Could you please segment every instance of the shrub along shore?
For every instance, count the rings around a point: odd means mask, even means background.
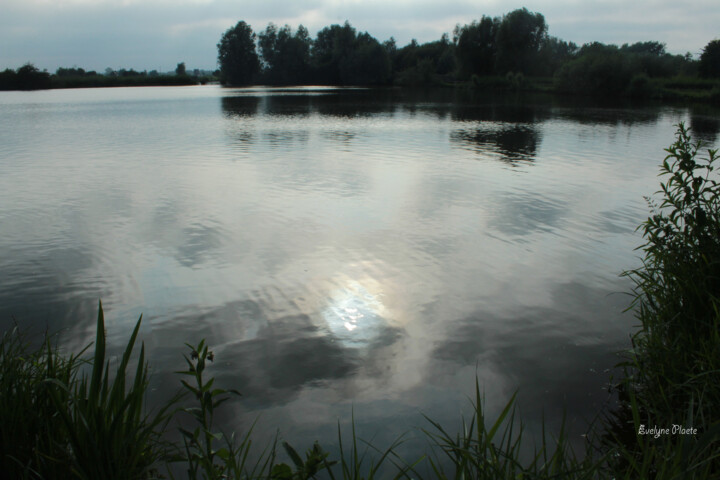
[[[593,81],[576,79],[557,75],[553,77],[526,76],[521,73],[510,72],[505,75],[473,75],[465,80],[459,80],[452,76],[435,74],[430,74],[422,81],[411,80],[407,75],[401,76],[394,82],[380,87],[420,88],[424,87],[451,88],[497,92],[530,92],[615,98],[636,100],[709,104],[720,105],[720,80],[683,75],[659,78],[640,73],[608,85],[600,79]],[[26,64],[15,71],[8,69],[0,73],[0,90],[26,90],[158,86],[184,86],[220,83],[220,71],[210,75],[189,75],[151,74],[131,70],[102,75],[92,72],[85,73],[83,69],[59,69],[78,73],[51,74],[41,71],[31,64]],[[271,86],[278,84],[266,83]]]
[[[195,75],[190,75],[185,72],[183,63],[182,71],[175,74],[161,74],[155,71],[150,72],[121,69],[119,71],[109,70],[104,74],[100,74],[94,71],[86,71],[81,68],[59,68],[54,75],[41,70],[29,63],[14,70],[8,68],[0,72],[0,90],[31,90],[77,88],[129,87],[146,86],[182,86],[203,84],[218,80],[212,75],[201,74]]]
[[[339,454],[333,457],[318,444],[295,447],[280,441],[264,446],[252,445],[252,431],[227,435],[213,425],[214,413],[239,392],[218,388],[205,370],[215,357],[203,340],[197,345],[186,344],[185,369],[178,373],[182,392],[156,411],[145,411],[149,380],[143,345],[133,354],[142,317],[137,323],[119,362],[110,362],[106,357],[103,309],[100,303],[93,354],[61,355],[49,336],[38,350],[30,349],[18,329],[5,332],[0,343],[0,471],[10,478],[49,479],[138,479],[174,477],[181,470],[183,477],[212,479],[229,478],[303,479],[314,478],[370,479],[377,476],[399,478],[551,479],[633,479],[720,478],[720,187],[716,171],[717,151],[701,149],[681,123],[663,164],[660,202],[648,198],[652,214],[640,227],[644,237],[642,267],[624,273],[635,282],[633,307],[641,324],[620,367],[623,375],[616,384],[621,407],[600,413],[601,421],[589,430],[586,452],[573,452],[563,429],[536,439],[523,432],[513,396],[496,419],[486,418],[477,381],[474,390],[474,416],[463,420],[460,434],[428,418],[419,419],[429,440],[429,451],[414,458],[400,458],[395,451],[402,438],[384,449],[364,443],[351,431],[342,433],[338,425]],[[179,428],[182,440],[172,443],[167,433]],[[536,454],[529,459],[520,453],[529,442]]]

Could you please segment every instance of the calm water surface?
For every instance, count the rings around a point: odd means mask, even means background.
[[[165,399],[180,385],[174,372],[182,367],[183,343],[207,339],[218,358],[212,369],[221,385],[242,391],[242,399],[228,407],[225,426],[244,427],[260,413],[259,436],[269,439],[280,426],[283,437],[304,449],[317,439],[331,447],[336,440],[335,421],[348,422],[353,407],[360,435],[382,445],[409,430],[409,445],[423,444],[413,427],[425,425],[421,412],[453,429],[468,411],[476,375],[492,415],[518,390],[523,419],[534,430],[543,416],[555,426],[564,407],[577,437],[607,398],[608,371],[618,360],[614,352],[627,347],[635,319],[621,312],[628,306],[629,283],[617,274],[638,264],[636,226],[648,216],[644,196],[658,190],[658,166],[680,120],[687,122],[706,141],[715,142],[720,125],[716,112],[667,107],[614,107],[532,97],[489,97],[457,92],[416,92],[316,89],[225,89],[209,87],[0,92],[0,324],[6,329],[14,321],[36,332],[59,330],[66,349],[78,349],[93,340],[98,299],[104,302],[109,339],[117,354],[141,312],[144,319],[142,334],[151,357],[154,396]]]

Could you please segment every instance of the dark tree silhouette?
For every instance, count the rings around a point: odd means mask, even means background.
[[[579,49],[573,42],[567,42],[555,37],[549,36],[543,41],[538,53],[536,69],[534,73],[543,76],[553,76],[560,68],[564,64],[573,59]]]
[[[186,75],[186,67],[184,62],[180,62],[182,63],[178,63],[175,71],[176,75],[180,76],[182,75]]]
[[[337,24],[326,27],[319,31],[313,46],[312,56],[318,77],[322,83],[333,84],[344,84],[343,80],[349,80],[345,75],[340,75],[347,73],[347,63],[349,62],[354,50],[354,45],[356,38],[356,30],[347,22],[342,26]]]
[[[521,72],[525,74],[531,74],[537,65],[537,54],[543,42],[547,36],[547,26],[543,15],[539,13],[531,13],[525,7],[511,12],[504,16],[497,30],[497,56],[496,69],[497,73],[516,72]]]
[[[456,70],[455,51],[455,45],[449,41],[448,37],[445,33],[440,40],[419,45],[415,39],[409,44],[398,50],[393,43],[392,48],[388,50],[389,45],[385,46],[386,50],[391,53],[394,72],[394,83],[401,85],[426,85],[436,83],[442,80],[444,76],[451,75]]]
[[[271,22],[264,31],[258,35],[258,44],[266,70],[264,76],[265,81],[272,84],[301,84],[307,81],[310,65],[310,48],[312,43],[308,31],[304,26],[300,25],[293,36],[290,25],[286,25],[279,29]]]
[[[389,82],[391,74],[388,50],[374,38],[365,32],[358,35],[348,21],[342,26],[336,24],[319,31],[312,50],[312,59],[317,81],[324,84],[351,85],[351,84],[364,85],[383,84]]]
[[[49,72],[41,71],[31,63],[27,63],[16,70],[16,78],[17,86],[16,88],[24,90],[46,89],[51,87]]]
[[[481,75],[490,75],[494,72],[497,52],[497,44],[496,40],[498,29],[500,25],[500,19],[483,16],[480,21],[474,21],[470,24],[462,27],[457,26],[454,33],[457,44],[456,53],[461,76],[467,78],[474,74]]]
[[[698,66],[700,75],[704,77],[716,78],[720,78],[720,40],[716,39],[708,43],[704,48],[700,57],[699,66]]]
[[[248,85],[254,80],[260,69],[260,64],[255,46],[255,35],[249,25],[245,21],[240,21],[233,27],[227,30],[222,36],[218,46],[218,61],[220,68],[222,82],[229,85]]]
[[[646,54],[650,55],[661,56],[666,54],[665,48],[665,44],[655,41],[647,41],[645,42],[637,42],[631,45],[627,44],[622,44],[621,50],[625,51],[629,53]]]

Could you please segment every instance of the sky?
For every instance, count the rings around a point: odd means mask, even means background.
[[[500,0],[294,0],[0,0],[0,69],[17,68],[28,62],[53,73],[59,67],[77,67],[104,72],[106,68],[169,71],[184,61],[189,71],[196,68],[211,70],[217,68],[217,44],[222,34],[241,20],[246,21],[257,34],[271,22],[280,25],[288,24],[294,29],[302,23],[313,37],[323,27],[348,21],[359,31],[366,31],[382,42],[393,36],[400,47],[415,39],[420,43],[437,40],[446,32],[451,36],[454,26],[467,24],[484,16],[501,16],[522,6],[544,15],[550,35],[579,44],[594,41],[616,44],[653,40],[665,43],[668,52],[676,54],[692,53],[697,58],[707,43],[720,37],[720,2],[712,0],[551,0],[517,3]]]

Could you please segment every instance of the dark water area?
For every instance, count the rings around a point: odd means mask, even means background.
[[[150,355],[153,399],[167,398],[178,389],[184,343],[206,338],[217,358],[210,371],[220,385],[240,390],[244,396],[227,406],[222,426],[245,428],[259,415],[258,439],[271,439],[277,430],[301,450],[318,440],[329,448],[336,442],[336,421],[347,424],[353,409],[359,434],[382,446],[408,431],[407,451],[425,448],[417,427],[426,427],[423,413],[451,429],[471,413],[469,399],[477,376],[490,417],[498,413],[516,390],[526,428],[537,432],[543,415],[550,428],[559,425],[564,410],[576,441],[607,399],[608,376],[636,323],[627,308],[630,283],[618,274],[639,264],[637,225],[649,215],[644,197],[658,191],[658,167],[680,121],[686,122],[701,140],[716,144],[720,122],[716,109],[601,104],[580,100],[524,95],[495,96],[459,91],[414,91],[313,88],[291,89],[224,89],[206,86],[0,92],[0,323],[5,330],[15,323],[35,333],[59,332],[62,348],[75,351],[93,341],[98,299],[103,302],[111,351],[120,352],[138,317],[143,314],[142,338]]]

